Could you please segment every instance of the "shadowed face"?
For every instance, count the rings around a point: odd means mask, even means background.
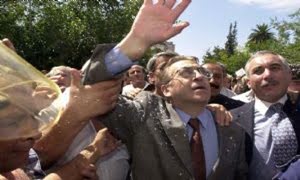
[[[216,64],[204,64],[203,67],[204,67],[213,73],[212,77],[209,82],[211,89],[211,96],[214,97],[221,93],[220,92],[223,86],[223,72],[222,67]]]
[[[145,75],[143,69],[144,68],[138,65],[133,65],[128,71],[128,75],[130,79],[133,83],[144,82],[145,80],[144,81]]]
[[[12,131],[17,137],[12,137],[6,140],[1,138],[0,141],[0,172],[6,172],[11,171],[17,168],[25,166],[28,162],[28,155],[29,151],[33,146],[36,139],[40,138],[41,134],[38,129],[38,121],[24,110],[11,104],[5,104],[4,105],[2,101],[2,106],[0,110],[0,115],[1,119],[0,122],[0,126],[1,136],[3,137],[9,135]]]

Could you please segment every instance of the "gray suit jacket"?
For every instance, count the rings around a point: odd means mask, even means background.
[[[247,132],[246,139],[246,143],[245,147],[246,153],[246,159],[249,165],[251,162],[252,156],[254,148],[253,146],[254,130],[254,107],[255,101],[251,102],[246,104],[242,106],[231,111],[233,116],[233,121],[237,123],[240,126]],[[300,97],[293,105],[288,97],[288,101],[284,104],[283,109],[291,121],[292,124],[296,134],[298,143],[298,155],[300,151],[299,143],[300,141],[300,118],[299,120],[300,114]],[[263,173],[266,177],[267,180],[271,176],[272,178],[274,172],[268,172],[268,168],[266,168],[262,158],[262,161],[254,165],[256,166],[258,171],[263,171]]]
[[[191,160],[191,152],[187,133],[183,124],[173,107],[160,97],[150,93],[146,93],[141,95],[135,102],[122,97],[113,111],[107,115],[101,118],[108,128],[119,136],[126,145],[132,158],[132,162],[131,166],[133,179],[177,180],[182,179],[194,179],[193,174],[193,170]],[[221,127],[217,126],[219,147],[219,156],[208,179],[245,179],[247,172],[247,165],[245,159],[245,153],[244,144],[245,132],[238,126],[234,122],[228,127]],[[89,81],[98,82],[94,78],[95,76],[108,77],[106,69],[100,70],[105,67],[102,61],[103,57],[96,56],[96,59],[91,59],[92,65],[89,67],[94,67],[98,70],[97,75],[95,69],[89,69],[88,72],[93,72],[91,76],[87,73]],[[97,60],[96,64],[92,62]]]

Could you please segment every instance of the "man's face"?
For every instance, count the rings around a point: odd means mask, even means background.
[[[222,69],[219,65],[215,64],[204,64],[203,67],[204,67],[213,73],[213,75],[209,82],[211,89],[211,96],[214,97],[221,93],[220,92],[223,86],[223,73]]]
[[[267,54],[253,59],[249,64],[248,69],[249,79],[248,84],[255,93],[256,97],[264,101],[271,102],[275,102],[279,100],[287,91],[288,86],[291,80],[291,73],[283,63],[277,56],[271,54]]]
[[[160,86],[159,80],[158,77],[161,72],[162,70],[163,72],[162,66],[169,61],[170,57],[164,56],[159,56],[156,60],[154,66],[154,70],[153,72],[149,72],[149,78],[148,78],[150,83],[154,84],[156,86]]]
[[[0,173],[3,172],[7,172],[11,171],[15,169],[24,167],[28,163],[29,151],[34,145],[35,140],[36,139],[33,138],[29,139],[20,139],[12,140],[0,141],[0,148],[1,146],[0,153]]]
[[[136,82],[143,82],[145,77],[145,75],[143,71],[143,68],[141,66],[137,65],[133,65],[128,71],[128,75],[131,81]]]
[[[172,79],[168,84],[163,87],[163,92],[165,96],[171,99],[172,104],[179,107],[189,105],[201,103],[206,105],[209,100],[210,96],[210,88],[209,83],[207,78],[198,72],[197,68],[203,68],[193,61],[185,60],[176,62],[166,69],[168,73]]]
[[[36,119],[35,119],[25,111],[13,105],[8,105],[0,110],[0,118],[1,116],[0,125],[1,136],[0,143],[0,172],[6,172],[11,171],[17,168],[25,166],[28,162],[28,155],[29,151],[33,146],[36,139],[40,138],[41,134],[38,130],[38,123]],[[4,139],[9,137],[9,139]]]

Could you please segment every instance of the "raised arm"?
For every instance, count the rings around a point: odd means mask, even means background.
[[[83,80],[83,84],[93,84],[102,81],[112,79],[126,71],[132,64],[132,62],[141,58],[145,52],[151,45],[163,42],[181,32],[186,27],[190,24],[186,22],[175,23],[180,15],[187,7],[191,0],[183,0],[175,6],[177,0],[158,0],[158,2],[154,4],[152,0],[145,0],[139,11],[130,31],[126,37],[114,48],[115,44],[101,44],[96,47],[90,60],[87,62]]]
[[[151,45],[165,41],[174,36],[180,33],[183,29],[189,25],[188,22],[183,22],[175,23],[178,18],[187,7],[192,0],[183,0],[175,6],[177,0],[158,0],[158,2],[154,4],[152,0],[144,0],[144,2],[138,13],[129,33],[117,46],[120,47],[121,51],[131,59],[136,60],[141,57],[144,53]]]

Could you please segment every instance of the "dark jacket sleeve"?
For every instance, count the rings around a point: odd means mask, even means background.
[[[106,65],[104,59],[106,54],[112,49],[113,49],[116,44],[112,43],[113,44],[99,44],[95,49],[90,59],[87,63],[86,68],[83,73],[84,75],[83,80],[83,84],[92,84],[103,81],[115,78],[107,71]]]

